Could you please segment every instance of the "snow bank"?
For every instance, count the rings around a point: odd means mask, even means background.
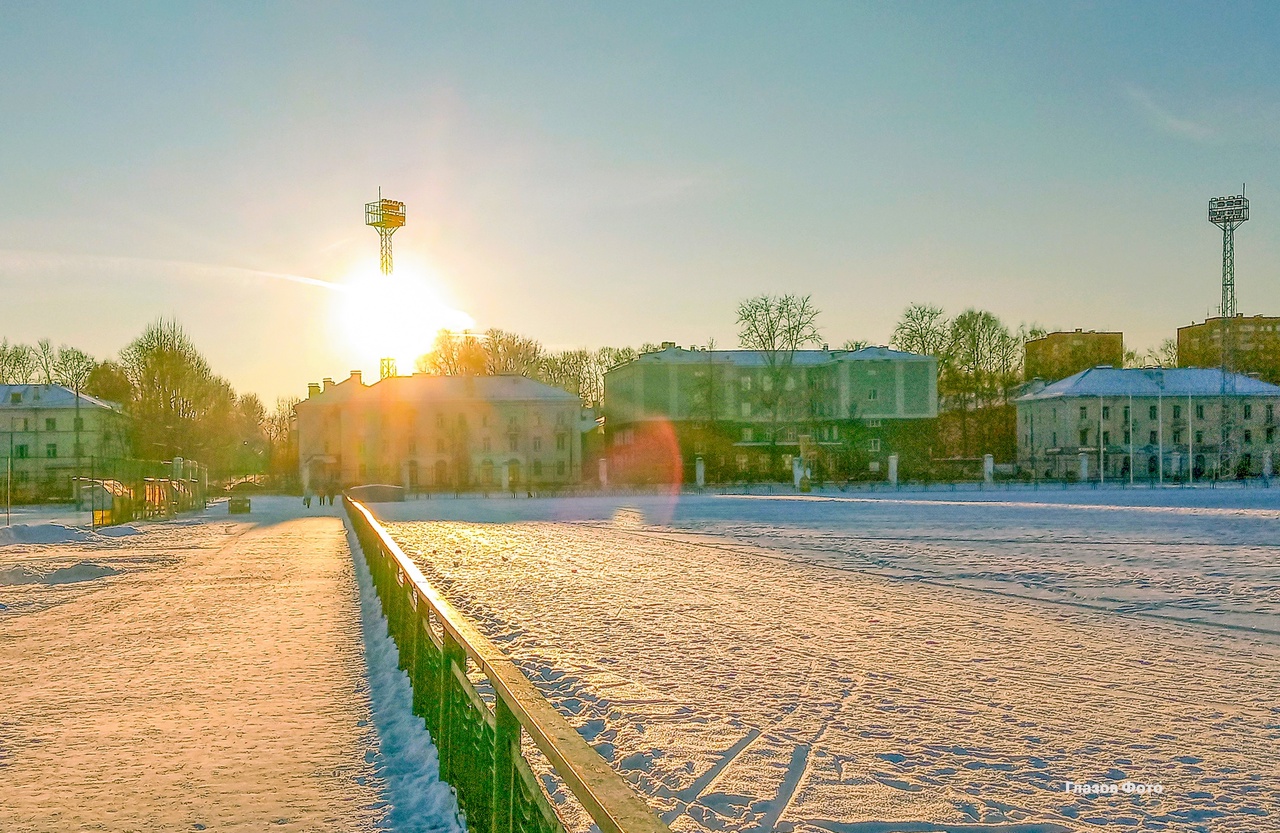
[[[379,740],[379,748],[375,763],[386,786],[390,809],[383,828],[404,833],[435,831],[462,833],[456,800],[450,786],[440,780],[438,754],[422,719],[412,713],[412,689],[407,675],[399,669],[397,648],[387,633],[387,625],[366,564],[360,554],[358,542],[349,533],[348,537],[354,557],[360,593],[361,613],[373,717]]]
[[[0,570],[0,586],[9,586],[31,584],[58,585],[89,581],[118,574],[120,570],[88,561],[82,561],[72,566],[43,571],[28,565],[20,565],[4,570]]]
[[[58,544],[90,542],[100,537],[93,532],[85,529],[53,523],[43,523],[41,524],[18,524],[0,529],[0,546],[11,544],[29,543],[44,544]]]

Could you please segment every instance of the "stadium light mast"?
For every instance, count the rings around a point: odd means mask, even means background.
[[[1222,276],[1220,318],[1220,357],[1221,379],[1220,389],[1221,429],[1219,449],[1219,477],[1230,476],[1232,460],[1232,437],[1233,419],[1231,408],[1235,392],[1234,369],[1234,347],[1232,333],[1236,311],[1234,263],[1234,230],[1249,219],[1249,201],[1244,197],[1244,185],[1239,195],[1215,197],[1209,200],[1208,220],[1223,231]]]
[[[380,186],[377,201],[365,204],[365,224],[378,230],[380,241],[380,269],[383,275],[389,277],[393,271],[392,236],[396,230],[405,225],[405,203],[383,198]],[[395,358],[385,357],[380,360],[380,379],[397,376]]]

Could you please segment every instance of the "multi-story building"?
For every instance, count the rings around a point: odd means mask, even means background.
[[[1239,314],[1227,322],[1233,348],[1232,367],[1237,372],[1256,374],[1265,381],[1280,385],[1280,317],[1258,315],[1247,317]],[[1220,366],[1223,329],[1222,317],[1215,317],[1177,329],[1178,366],[1183,367],[1209,367]]]
[[[702,458],[707,479],[714,481],[746,479],[787,479],[796,454],[815,464],[823,478],[882,476],[890,454],[899,454],[907,471],[929,456],[933,420],[937,415],[937,359],[876,346],[859,350],[799,350],[788,358],[747,350],[685,350],[667,341],[661,349],[609,370],[605,376],[604,422],[607,457],[620,479],[662,482],[693,482],[698,458]]]
[[[1234,375],[1234,392],[1227,396],[1228,449],[1229,471],[1219,471],[1224,412],[1220,369],[1121,369],[1099,366],[1050,384],[1033,384],[1016,400],[1019,466],[1038,477],[1095,480],[1166,480],[1208,477],[1254,476],[1268,472],[1280,450],[1277,426],[1280,419],[1280,388],[1249,376]]]
[[[348,379],[336,384],[330,379],[308,386],[308,397],[296,406],[300,475],[305,486],[312,489],[375,483],[401,484],[408,489],[519,488],[577,483],[581,470],[580,399],[565,391],[519,376],[394,376],[366,386],[359,371],[353,371]]]
[[[110,464],[130,456],[129,423],[120,406],[58,385],[31,384],[27,385],[0,385],[0,457],[7,458],[4,470],[0,470],[0,479],[7,478],[10,464],[15,499],[54,498],[73,498],[73,478],[99,476]]]
[[[1124,362],[1123,334],[1119,332],[1084,331],[1077,329],[1072,332],[1055,332],[1026,342],[1024,348],[1024,378],[1055,381],[1098,365],[1122,366]]]

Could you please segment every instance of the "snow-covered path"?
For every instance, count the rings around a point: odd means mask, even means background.
[[[1046,501],[912,499],[856,501],[714,498],[529,501],[436,501],[379,507],[395,536],[454,600],[512,652],[550,697],[668,819],[673,829],[853,833],[1138,829],[1240,831],[1280,829],[1279,491],[1269,495],[1091,496],[1048,496]],[[1068,782],[1160,784],[1162,795],[1079,796],[1063,791]]]
[[[127,830],[347,831],[382,830],[458,830],[447,789],[434,779],[434,751],[402,716],[386,719],[396,672],[375,612],[370,635],[361,634],[361,595],[338,511],[303,513],[293,500],[255,498],[253,516],[229,518],[224,505],[197,519],[139,526],[136,533],[112,539],[89,534],[69,543],[0,547],[0,569],[10,580],[0,587],[0,806],[0,831]],[[405,787],[386,760],[374,723],[394,729],[396,752],[419,756],[417,781]],[[417,810],[447,811],[396,819],[393,804],[395,789],[413,791]],[[369,672],[388,690],[370,693]]]

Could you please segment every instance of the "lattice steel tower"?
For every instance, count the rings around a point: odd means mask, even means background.
[[[1234,263],[1234,230],[1249,219],[1249,202],[1244,196],[1243,185],[1241,195],[1216,197],[1209,201],[1208,220],[1223,230],[1223,255],[1220,318],[1220,364],[1222,375],[1220,392],[1221,432],[1219,448],[1219,477],[1231,477],[1234,454],[1233,444],[1235,377],[1234,334],[1236,309]]]
[[[394,232],[405,224],[405,203],[382,198],[380,187],[378,200],[365,205],[365,224],[377,228],[380,239],[380,266],[382,274],[389,275],[393,272],[392,246],[391,238]]]

